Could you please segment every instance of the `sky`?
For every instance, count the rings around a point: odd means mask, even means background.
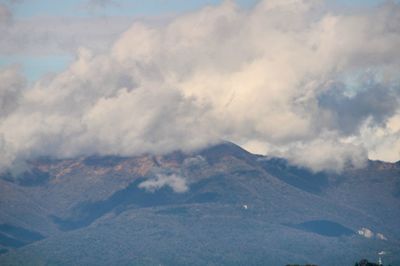
[[[69,18],[90,19],[116,20],[117,16],[120,24],[111,30],[115,33],[120,33],[128,27],[135,19],[139,19],[145,17],[152,17],[152,18],[173,16],[198,9],[208,5],[216,5],[221,3],[221,0],[153,0],[149,1],[133,0],[75,0],[63,1],[41,0],[1,0],[0,3],[12,13],[13,20],[17,21],[31,21],[40,24],[41,18],[47,18],[51,21]],[[70,51],[61,50],[50,53],[45,49],[40,49],[39,54],[25,54],[18,46],[17,51],[11,52],[6,49],[2,49],[0,56],[0,66],[15,64],[21,65],[24,73],[29,81],[34,82],[46,74],[60,71],[73,61],[74,54],[74,50]],[[331,7],[354,8],[360,8],[374,6],[381,4],[383,0],[333,0],[328,3]],[[237,0],[236,3],[244,8],[252,8],[259,0]],[[44,29],[42,34],[52,35],[50,29]],[[86,45],[83,41],[81,45]]]
[[[135,155],[146,152],[165,153],[178,149],[193,150],[224,140],[230,140],[253,152],[286,158],[292,162],[318,171],[327,170],[339,171],[348,165],[363,166],[368,158],[394,162],[400,160],[400,76],[400,1],[360,0],[263,0],[242,0],[238,1],[198,0],[77,0],[61,1],[39,0],[0,0],[0,144],[0,170],[38,156],[68,157],[95,154]]]

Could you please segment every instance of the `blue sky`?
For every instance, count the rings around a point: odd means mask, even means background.
[[[46,74],[57,73],[61,71],[72,61],[73,57],[70,55],[65,54],[63,55],[32,56],[22,55],[24,56],[12,55],[13,56],[5,55],[0,55],[0,65],[6,66],[7,65],[21,65],[23,74],[27,77],[29,81],[33,81],[37,80]]]
[[[199,8],[206,5],[221,3],[221,0],[154,0],[150,1],[134,0],[129,0],[107,1],[109,3],[105,5],[98,4],[96,8],[91,8],[91,1],[73,0],[65,1],[43,0],[30,0],[14,6],[14,13],[16,17],[25,18],[35,16],[88,16],[88,17],[97,15],[120,16],[154,16],[169,13],[179,13]],[[243,6],[250,6],[257,2],[257,0],[238,0],[237,2]],[[96,1],[100,3],[105,1]]]
[[[80,0],[56,1],[52,0],[39,0],[19,1],[15,2],[8,0],[1,0],[0,2],[6,5],[11,11],[16,22],[51,17],[55,18],[60,17],[74,17],[91,19],[98,17],[129,17],[133,19],[140,17],[154,17],[172,14],[177,14],[200,8],[206,5],[214,5],[220,3],[222,0],[153,0],[149,1],[135,0],[90,0],[86,1]],[[73,59],[74,55],[66,52],[51,54],[38,55],[32,54],[9,54],[0,50],[0,67],[16,64],[21,66],[24,74],[30,82],[34,82],[47,73],[60,71],[68,65]],[[350,6],[369,6],[378,4],[382,0],[333,0],[328,2],[333,5]],[[248,8],[255,4],[259,0],[236,0],[240,5]]]
[[[120,0],[110,1],[102,7],[99,3],[97,8],[88,8],[95,5],[90,5],[91,1],[75,0],[62,1],[46,0],[31,0],[25,1],[11,6],[15,17],[20,18],[25,18],[35,16],[78,16],[89,17],[98,15],[117,16],[153,16],[168,13],[181,13],[190,10],[196,9],[206,5],[215,4],[222,2],[221,0],[153,0],[149,1],[135,0]],[[354,6],[366,6],[375,5],[383,0],[330,0],[329,3]],[[249,7],[255,4],[259,0],[235,0],[242,6]],[[98,2],[107,2],[99,0]]]

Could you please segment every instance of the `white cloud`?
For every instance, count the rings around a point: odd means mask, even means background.
[[[383,234],[379,233],[377,233],[376,236],[378,239],[383,240],[387,240],[387,239]]]
[[[19,99],[21,95],[22,90],[25,85],[25,80],[17,67],[12,66],[0,70],[0,121],[4,117],[11,113],[18,105]]]
[[[289,159],[296,164],[308,167],[316,172],[324,170],[339,171],[350,165],[356,167],[363,167],[367,159],[365,150],[360,146],[349,143],[345,140],[341,140],[339,136],[329,136],[322,136],[318,139],[299,143],[278,154],[279,155]]]
[[[385,236],[381,233],[375,233],[371,230],[367,228],[364,227],[357,231],[359,235],[369,239],[375,238],[381,240],[387,240],[386,236]]]
[[[90,154],[116,154],[163,153],[178,149],[189,150],[225,139],[250,147],[258,152],[279,153],[292,161],[318,171],[323,169],[340,170],[350,164],[362,166],[367,154],[381,158],[397,159],[387,147],[397,142],[398,130],[390,131],[397,123],[394,117],[399,111],[400,30],[400,5],[388,3],[374,9],[342,14],[325,11],[317,1],[262,1],[252,10],[242,10],[231,1],[180,16],[165,25],[137,23],[115,40],[110,49],[80,49],[75,62],[65,71],[51,78],[45,79],[19,94],[16,104],[0,122],[1,141],[0,152],[7,162],[32,156],[51,155],[60,157]],[[86,36],[81,23],[75,22],[68,31]],[[2,50],[12,49],[8,42],[0,44]],[[26,42],[26,49],[34,50],[34,42]],[[88,38],[96,42],[97,38],[89,34]],[[78,46],[67,44],[70,49]],[[380,129],[389,132],[382,135]]]
[[[365,237],[365,238],[369,238],[369,239],[374,237],[374,234],[370,229],[366,228],[360,228],[362,229],[358,230],[358,234]]]
[[[389,161],[398,161],[400,157],[400,114],[397,113],[385,122],[384,126],[378,126],[370,125],[368,121],[361,128],[361,135],[360,140],[364,143],[367,150],[369,158],[376,160]]]
[[[155,178],[149,179],[139,184],[138,187],[144,189],[148,191],[153,192],[162,188],[166,186],[169,186],[174,192],[178,193],[182,193],[188,191],[188,186],[185,179],[175,174],[166,175],[164,174],[157,174]]]

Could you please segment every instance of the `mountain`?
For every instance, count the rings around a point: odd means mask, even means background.
[[[340,173],[321,172],[317,173],[291,164],[282,158],[274,158],[251,154],[233,143],[226,142],[197,151],[188,153],[177,151],[169,154],[156,156],[148,154],[134,157],[98,156],[64,159],[42,158],[28,162],[28,166],[17,173],[2,172],[0,181],[0,265],[285,265],[291,263],[329,265],[352,265],[363,257],[375,262],[380,251],[385,251],[384,262],[400,266],[400,164],[371,161],[362,169],[348,168]]]

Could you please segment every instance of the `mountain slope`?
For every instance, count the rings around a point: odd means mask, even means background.
[[[249,153],[234,144],[227,142],[191,153],[176,152],[161,156],[146,155],[134,157],[96,156],[64,160],[42,159],[30,162],[31,169],[16,177],[4,172],[0,181],[0,226],[12,226],[42,236],[34,241],[18,246],[11,246],[7,241],[0,242],[3,253],[0,257],[0,264],[9,265],[31,264],[76,265],[189,265],[284,265],[288,263],[318,263],[322,265],[350,265],[364,256],[373,261],[378,251],[387,251],[387,260],[396,266],[400,261],[400,192],[400,165],[371,161],[365,169],[347,169],[342,173],[313,173],[303,168],[292,165],[282,159],[265,157]],[[371,230],[375,236],[368,238],[357,233],[362,228]],[[11,235],[4,229],[4,234]]]

